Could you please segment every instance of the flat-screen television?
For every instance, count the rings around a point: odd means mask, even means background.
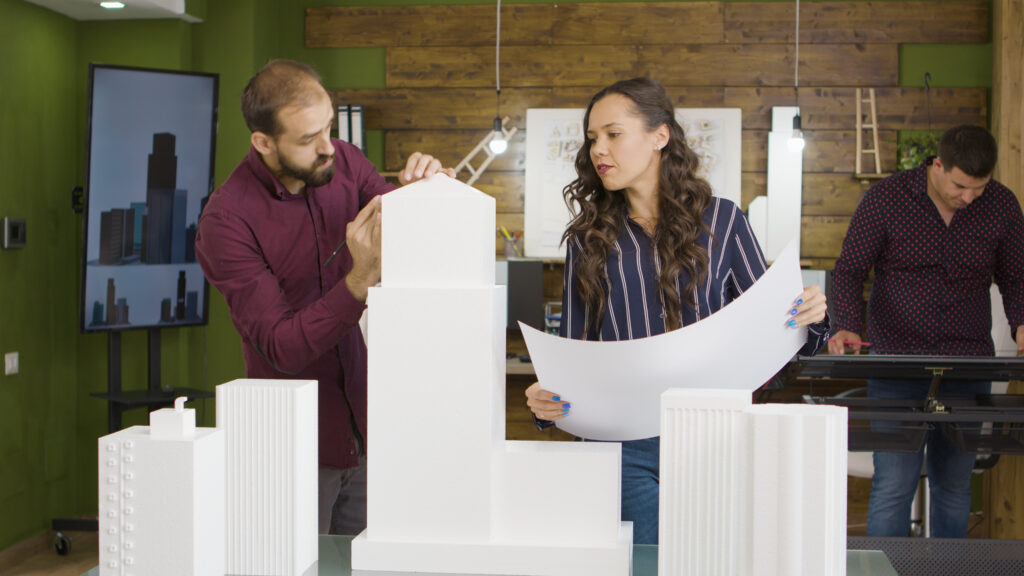
[[[81,331],[88,332],[206,324],[208,317],[208,285],[195,256],[194,244],[200,212],[213,186],[214,160],[217,119],[218,75],[90,64],[89,85],[81,298]]]

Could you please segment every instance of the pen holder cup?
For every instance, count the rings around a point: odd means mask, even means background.
[[[514,239],[504,238],[504,254],[506,259],[519,258],[523,256],[522,237]]]

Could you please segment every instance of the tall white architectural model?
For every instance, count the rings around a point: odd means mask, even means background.
[[[316,381],[239,379],[218,386],[216,391],[217,425],[226,435],[227,546],[226,551],[227,574],[254,576],[301,576],[318,560],[318,530],[317,507],[318,485],[318,401]]]
[[[382,285],[369,291],[368,362],[369,393],[368,528],[352,542],[352,568],[358,570],[573,576],[620,576],[630,573],[632,525],[619,522],[620,444],[604,443],[505,442],[505,287],[495,286],[495,199],[442,174],[389,193],[383,200]]]
[[[723,390],[671,389],[662,395],[659,551],[659,575],[672,576],[845,576],[846,570],[847,411],[846,407],[787,404],[752,405],[750,392]]]
[[[135,426],[98,439],[99,531],[99,576],[223,576],[225,569],[224,457],[225,447],[223,431],[210,428],[195,428],[195,410],[184,408],[185,398],[178,398],[174,409],[159,410],[150,414],[150,426]]]

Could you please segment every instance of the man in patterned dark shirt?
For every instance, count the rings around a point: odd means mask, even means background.
[[[1010,329],[1021,352],[1024,348],[1024,221],[1019,203],[1011,191],[991,178],[997,159],[996,143],[986,129],[960,125],[947,131],[940,140],[938,157],[929,158],[920,166],[885,179],[867,191],[854,214],[831,280],[835,332],[828,349],[834,354],[860,351],[863,320],[863,286],[872,267],[876,274],[868,304],[869,318],[866,337],[874,352],[885,354],[964,355],[993,356],[990,289],[993,279],[1000,289],[1009,324],[997,329]],[[927,467],[931,497],[931,534],[935,537],[965,537],[970,504],[970,477],[976,456],[962,452],[937,428],[927,438]],[[876,452],[868,518],[868,536],[908,536],[910,525],[910,509],[922,466],[923,450],[913,454]],[[868,396],[879,398],[925,398],[929,381],[868,380]],[[940,392],[960,394],[989,393],[990,382],[945,382]]]

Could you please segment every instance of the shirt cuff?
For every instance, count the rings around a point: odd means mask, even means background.
[[[332,313],[344,323],[355,325],[359,320],[363,312],[366,308],[366,304],[358,300],[352,295],[343,278],[328,292],[325,303]]]

